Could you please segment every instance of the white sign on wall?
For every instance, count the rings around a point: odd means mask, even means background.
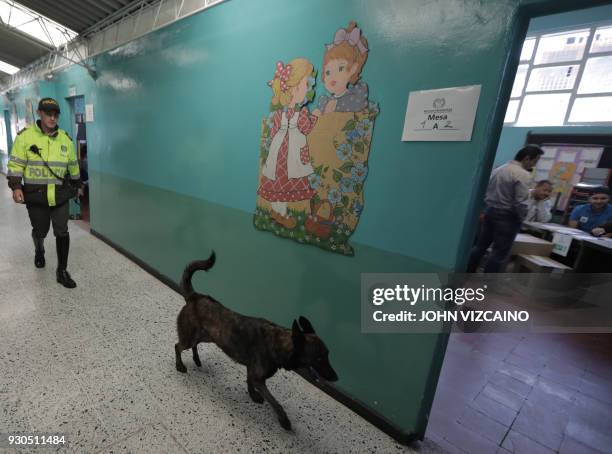
[[[85,121],[88,122],[93,122],[94,120],[94,115],[93,104],[86,104],[85,107]]]
[[[68,95],[69,97],[73,97],[76,96],[76,86],[70,86],[68,91]]]
[[[410,92],[402,137],[402,141],[470,141],[471,137],[480,93],[482,85],[469,86]]]

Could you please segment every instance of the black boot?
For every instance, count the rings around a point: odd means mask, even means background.
[[[56,237],[56,245],[58,261],[57,274],[56,272],[57,282],[61,284],[67,288],[76,288],[76,283],[72,279],[67,271],[67,265],[69,249],[69,245],[70,241],[68,235],[61,237]]]
[[[44,238],[40,238],[33,236],[33,240],[35,248],[35,256],[34,261],[36,268],[41,268],[45,267],[46,262],[45,262]]]

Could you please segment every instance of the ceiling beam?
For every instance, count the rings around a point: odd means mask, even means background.
[[[111,8],[115,11],[123,6],[120,2],[112,0],[97,0],[105,4]]]
[[[51,7],[42,3],[37,3],[35,8],[27,7],[40,14],[48,17],[54,21],[70,29],[75,29],[74,24],[78,24],[80,29],[87,27],[89,23],[83,20],[82,16],[79,16],[72,12],[73,6],[66,11]],[[70,23],[65,20],[62,20],[61,15],[69,19]]]
[[[98,1],[84,0],[79,1],[79,5],[85,4],[98,10],[102,11],[104,14],[104,16],[108,15],[114,12],[114,7],[110,6],[104,2]]]
[[[69,0],[54,0],[55,3],[61,6],[60,10],[60,14],[70,13],[72,17],[77,16],[80,20],[86,24],[92,24],[106,16],[106,13],[85,4],[84,0],[79,3],[76,9],[73,2]]]
[[[9,32],[17,36],[21,40],[27,41],[29,44],[37,47],[44,51],[50,51],[54,49],[52,46],[29,35],[13,27],[10,27],[4,24],[0,24],[0,28]]]

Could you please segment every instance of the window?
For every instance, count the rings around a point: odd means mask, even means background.
[[[590,31],[588,30],[580,30],[571,32],[559,34],[545,35],[541,36],[537,49],[534,64],[537,65],[551,63],[580,60],[582,58]]]
[[[2,72],[6,73],[10,75],[14,74],[19,71],[19,68],[12,65],[1,60],[0,61],[0,72]]]
[[[46,17],[32,11],[20,4],[14,1],[0,0],[0,19],[3,24],[16,29],[56,48],[75,38],[77,33],[51,20]]]
[[[519,97],[522,93],[525,83],[528,69],[530,65],[519,65],[515,78],[514,86],[513,87],[511,97]]]
[[[612,24],[606,24],[555,33],[542,34],[526,38],[523,44],[520,59],[504,121],[506,126],[557,126],[587,124],[612,124]]]
[[[527,61],[531,60],[535,47],[536,39],[534,38],[529,38],[524,41],[524,42],[521,53],[520,60],[523,61]]]
[[[588,58],[578,91],[579,94],[588,93],[612,93],[612,56],[608,56],[604,57]]]
[[[612,51],[612,26],[599,28],[595,31],[595,35],[590,51],[590,53],[608,52]]]
[[[564,118],[570,98],[570,93],[565,93],[561,94],[540,94],[528,95],[524,98],[518,120],[516,126],[554,126],[563,123]]]

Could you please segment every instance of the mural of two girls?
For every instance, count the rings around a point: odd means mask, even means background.
[[[347,255],[354,255],[354,250],[347,241],[356,227],[364,205],[363,186],[367,173],[373,123],[378,113],[377,105],[368,101],[368,86],[359,78],[369,52],[368,43],[361,30],[352,21],[348,27],[339,29],[334,36],[333,42],[327,45],[324,57],[322,80],[329,95],[319,95],[317,108],[311,113],[307,106],[315,97],[314,89],[317,73],[312,64],[306,58],[297,58],[285,64],[278,62],[272,80],[268,83],[273,93],[269,116],[263,121],[260,151],[260,182],[254,221],[255,228],[272,232],[279,236]]]

